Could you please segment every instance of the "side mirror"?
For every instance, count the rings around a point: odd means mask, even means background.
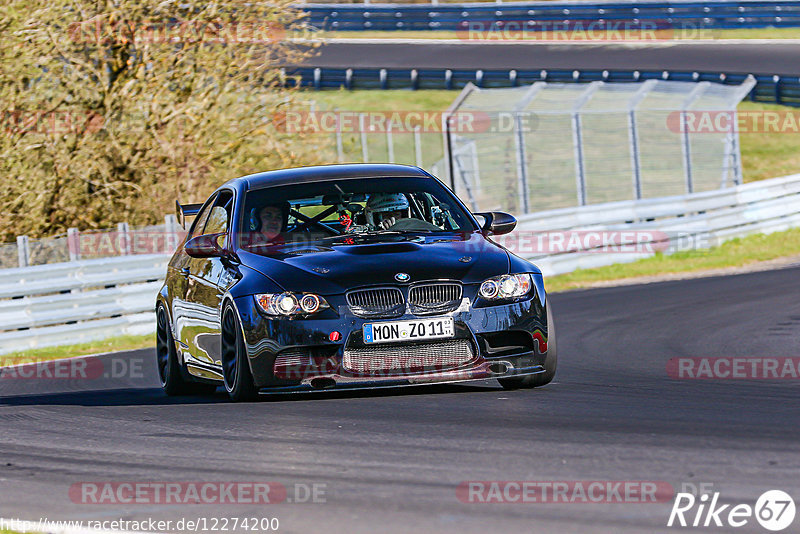
[[[474,214],[484,218],[485,222],[481,228],[481,230],[489,235],[501,235],[509,233],[515,228],[517,221],[512,215],[504,212],[483,212]]]
[[[202,235],[190,239],[184,246],[185,253],[194,258],[226,257],[228,253],[221,244],[227,235],[226,233]]]

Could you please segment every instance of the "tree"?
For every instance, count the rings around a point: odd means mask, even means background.
[[[287,37],[302,29],[302,14],[284,0],[250,3],[235,0],[205,1],[117,0],[8,0],[0,10],[0,91],[3,135],[0,141],[0,241],[7,241],[17,234],[50,235],[74,226],[84,229],[108,227],[121,220],[139,224],[156,222],[171,210],[175,198],[198,201],[223,182],[243,174],[321,160],[325,156],[321,138],[280,132],[271,125],[270,118],[298,104],[297,90],[288,87],[281,66],[296,64],[313,51],[311,46],[296,44]]]

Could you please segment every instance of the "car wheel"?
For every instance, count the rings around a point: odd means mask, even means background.
[[[163,305],[159,305],[157,311],[156,353],[157,357],[157,364],[161,386],[164,391],[168,396],[197,395],[212,394],[217,386],[192,382],[184,377],[184,373],[178,361],[174,340],[166,311]]]
[[[556,374],[557,365],[556,332],[550,305],[548,302],[547,309],[548,332],[547,347],[547,352],[544,365],[545,371],[537,374],[519,377],[502,378],[498,380],[504,389],[508,389],[531,388],[543,386],[551,382]]]
[[[229,302],[224,308],[222,322],[222,364],[225,389],[233,401],[242,401],[256,399],[257,393],[247,358],[242,331],[237,312]]]

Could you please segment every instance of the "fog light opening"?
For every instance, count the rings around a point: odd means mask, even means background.
[[[509,369],[509,365],[504,362],[494,362],[489,365],[488,370],[493,374],[506,374]]]
[[[319,378],[315,378],[310,381],[310,384],[313,389],[326,389],[335,387],[336,382],[333,378],[325,377],[321,377]]]

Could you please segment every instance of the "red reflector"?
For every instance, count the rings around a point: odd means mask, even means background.
[[[340,340],[341,339],[341,335],[338,331],[334,331],[330,333],[329,337],[330,341],[335,342]]]

